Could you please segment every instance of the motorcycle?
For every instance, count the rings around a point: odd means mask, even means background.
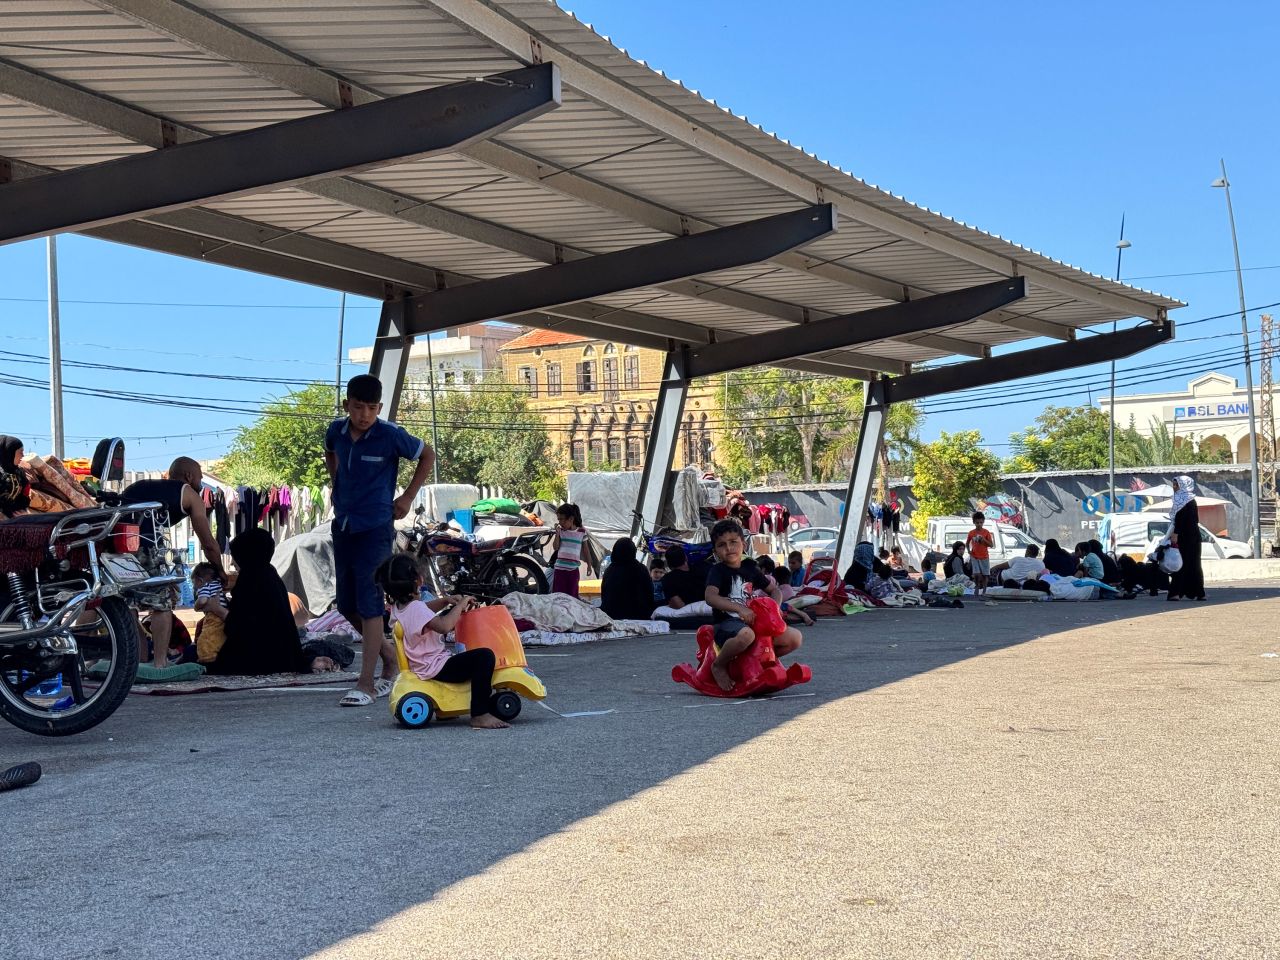
[[[413,528],[403,532],[399,548],[416,556],[423,562],[430,588],[438,595],[469,595],[484,601],[495,602],[510,593],[546,594],[551,590],[539,550],[554,534],[553,530],[535,528],[530,532],[488,541],[472,541],[448,534],[446,524],[427,524],[420,507]]]
[[[0,716],[29,733],[58,737],[83,732],[102,722],[120,706],[135,680],[139,661],[139,623],[135,608],[140,595],[176,586],[184,577],[174,574],[151,576],[136,557],[146,529],[161,538],[163,506],[156,502],[23,516],[0,523],[0,569],[5,570],[0,587]]]

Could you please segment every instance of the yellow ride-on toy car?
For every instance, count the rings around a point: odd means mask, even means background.
[[[528,669],[524,651],[514,622],[506,607],[496,605],[472,610],[460,617],[455,633],[456,638],[466,649],[487,648],[493,650],[496,659],[489,713],[509,723],[521,712],[522,696],[532,700],[543,700],[546,696],[546,688],[540,679]],[[452,718],[469,714],[471,688],[469,682],[455,683],[421,679],[411,671],[405,650],[402,626],[398,622],[393,628],[400,671],[389,698],[392,717],[405,727],[423,728],[434,718]]]

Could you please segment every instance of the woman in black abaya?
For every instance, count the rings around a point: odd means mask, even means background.
[[[1167,600],[1174,601],[1183,598],[1200,601],[1206,600],[1201,554],[1202,548],[1197,504],[1195,498],[1195,482],[1190,476],[1180,476],[1174,482],[1174,495],[1171,507],[1172,526],[1170,544],[1178,548],[1182,557],[1182,568],[1171,576],[1171,585]]]

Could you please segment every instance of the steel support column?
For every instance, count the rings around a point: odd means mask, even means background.
[[[406,319],[409,315],[405,300],[384,302],[380,316],[377,337],[374,343],[369,373],[378,378],[382,385],[383,409],[382,414],[385,419],[393,422],[397,419],[398,407],[407,369],[413,338],[405,333]]]
[[[366,169],[397,160],[453,151],[555,108],[560,102],[559,72],[554,64],[543,64],[472,81],[449,84],[356,107],[309,116],[20,181],[0,187],[0,243],[116,222],[223,198],[272,189],[331,174]]]
[[[883,441],[889,406],[886,387],[890,380],[873,380],[865,385],[863,414],[852,464],[839,535],[836,542],[835,575],[840,576],[853,554],[854,547],[859,540],[865,522],[877,465],[879,447]]]
[[[678,440],[688,389],[688,382],[684,370],[684,358],[681,350],[667,353],[662,380],[657,397],[632,527],[633,538],[644,532],[651,532],[657,529],[662,507],[667,500],[671,487],[670,473]]]

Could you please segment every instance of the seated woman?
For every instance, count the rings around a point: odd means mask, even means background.
[[[21,465],[24,452],[23,442],[18,438],[6,435],[0,435],[0,520],[23,514],[30,505],[30,485]]]
[[[865,591],[868,577],[871,573],[875,558],[874,546],[868,541],[862,541],[855,546],[853,560],[843,576],[844,583],[856,589]]]
[[[620,538],[614,544],[609,565],[601,582],[601,608],[612,619],[649,620],[655,607],[653,584],[650,573],[638,559],[635,543],[626,538]]]
[[[316,656],[303,649],[284,583],[270,561],[274,551],[274,540],[266,530],[254,527],[231,540],[230,552],[239,570],[224,627],[225,640],[214,661],[208,665],[209,672],[226,675],[254,675],[301,672],[326,672],[339,669],[333,656]]]
[[[951,552],[944,561],[944,576],[947,580],[955,576],[966,576],[967,572],[965,566],[964,553],[966,546],[965,542],[957,540],[953,543]]]

